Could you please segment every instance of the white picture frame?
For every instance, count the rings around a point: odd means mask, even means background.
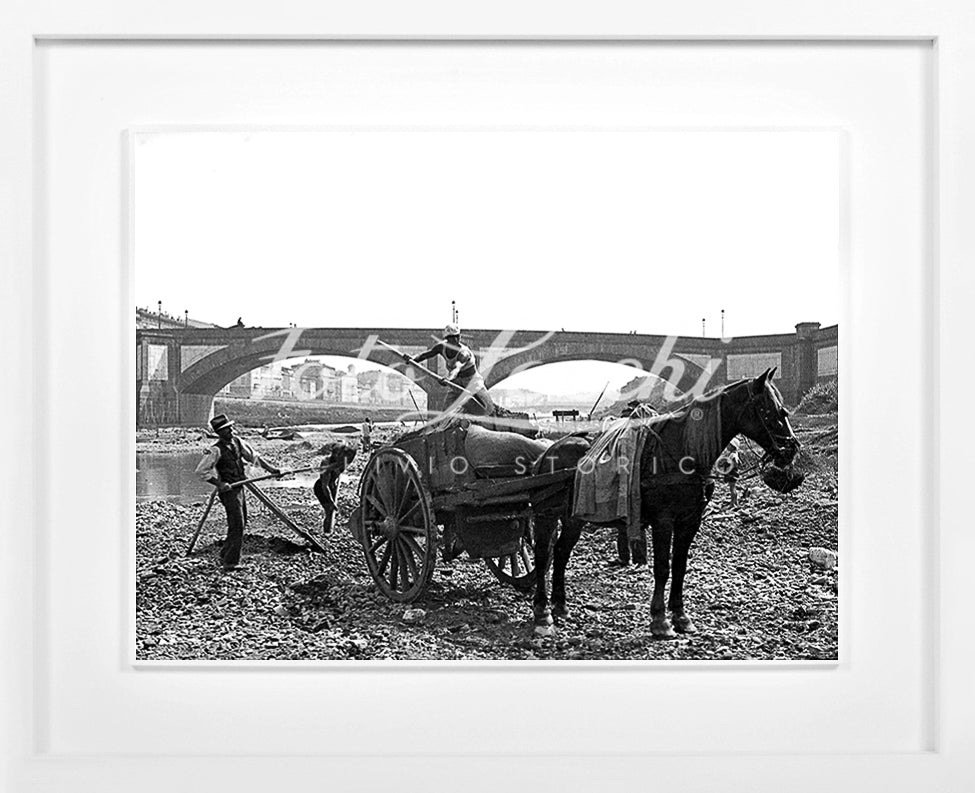
[[[619,2],[602,6],[597,19],[580,6],[500,4],[484,16],[424,3],[346,8],[299,3],[290,8],[242,10],[227,2],[127,9],[122,17],[106,0],[89,0],[68,6],[4,9],[0,35],[0,95],[10,112],[1,127],[0,256],[4,270],[0,328],[19,387],[4,389],[3,403],[13,431],[1,463],[4,651],[2,655],[4,779],[9,790],[203,789],[233,785],[238,791],[309,783],[342,789],[491,790],[500,784],[623,789],[651,784],[678,785],[685,790],[968,790],[974,775],[971,714],[975,709],[964,662],[972,651],[964,588],[972,544],[964,518],[967,427],[956,427],[971,380],[964,346],[975,234],[967,216],[975,198],[974,119],[966,102],[975,66],[974,25],[961,2],[821,4],[815,9],[783,8],[768,2],[685,7]],[[916,732],[886,733],[887,705],[899,696],[895,678],[866,705],[879,739],[861,734],[849,750],[805,751],[801,744],[775,744],[776,725],[757,723],[758,681],[787,689],[790,671],[726,670],[719,681],[694,666],[592,672],[575,669],[508,672],[488,667],[447,670],[291,670],[283,688],[269,669],[132,671],[119,641],[113,667],[88,670],[84,613],[101,605],[98,592],[75,591],[78,622],[53,635],[49,618],[63,600],[50,581],[53,558],[63,572],[66,553],[82,552],[72,532],[89,532],[98,548],[118,548],[115,558],[78,557],[95,572],[124,565],[124,537],[99,535],[105,517],[123,527],[130,518],[127,499],[100,496],[51,476],[54,456],[76,459],[81,482],[112,449],[79,447],[70,424],[86,418],[49,393],[52,340],[69,320],[78,324],[77,340],[130,332],[124,271],[116,270],[119,293],[107,298],[108,313],[95,316],[55,301],[59,281],[71,282],[70,260],[52,254],[48,225],[59,196],[50,192],[67,166],[42,145],[50,131],[44,103],[60,89],[44,48],[112,48],[115,42],[181,41],[229,52],[235,39],[290,43],[394,41],[523,41],[559,46],[586,41],[682,44],[775,42],[800,54],[814,42],[864,43],[919,52],[927,101],[923,223],[912,281],[925,334],[905,342],[907,371],[927,385],[928,403],[909,416],[903,443],[920,467],[916,602],[888,604],[892,613],[857,609],[884,575],[874,562],[865,582],[854,586],[842,639],[854,641],[836,668],[805,670],[809,686],[817,675],[855,680],[870,655],[857,636],[891,637],[899,615],[919,622],[906,631],[917,657],[919,703],[903,710],[891,704],[891,723],[914,713]],[[696,723],[702,734],[755,730],[769,736],[768,751],[744,750],[745,741],[695,750],[695,741],[643,747],[637,739],[648,722],[688,723],[717,697],[731,703],[724,724]],[[514,710],[509,722],[480,708],[491,686],[511,686],[513,676],[547,708],[545,733],[537,716]],[[381,728],[370,692],[408,712],[412,726],[399,744]],[[668,681],[687,698],[654,714],[633,692],[635,685],[661,686],[648,673]],[[334,701],[335,710],[307,708],[315,690],[337,685],[363,699]],[[843,399],[870,400],[865,362],[841,384]],[[95,202],[83,222],[122,227],[112,207]],[[821,731],[837,728],[819,716],[794,733],[815,745]],[[205,701],[191,724],[178,700],[189,690]],[[122,695],[140,704],[124,723],[109,701]],[[266,735],[238,718],[267,707]],[[50,676],[78,665],[70,686],[49,686]],[[572,743],[596,722],[598,742],[587,748]],[[865,331],[856,343],[860,352],[888,337]],[[853,223],[878,223],[861,215],[863,196],[853,194]],[[283,722],[273,703],[284,694],[294,722]],[[129,361],[119,361],[107,380],[124,384]],[[204,739],[190,748],[179,732],[202,728]],[[244,705],[220,704],[219,692],[251,697]],[[97,708],[98,685],[112,679],[104,710]],[[844,423],[844,441],[868,430]],[[121,439],[131,417],[120,416],[113,426]],[[118,262],[126,260],[126,242],[115,237]],[[843,508],[848,529],[857,494]],[[126,124],[162,123],[168,119],[140,117]],[[122,179],[115,183],[117,205],[124,205]],[[322,751],[308,751],[309,737],[321,739]],[[876,548],[897,565],[896,549]],[[91,354],[96,366],[114,360]],[[846,450],[840,465],[856,465]],[[114,628],[126,634],[121,612]]]

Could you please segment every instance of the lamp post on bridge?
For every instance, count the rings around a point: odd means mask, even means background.
[[[161,330],[162,314],[162,304],[160,299],[157,303],[157,328]]]

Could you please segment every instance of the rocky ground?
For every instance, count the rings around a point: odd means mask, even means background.
[[[570,613],[552,637],[536,638],[532,630],[530,597],[498,582],[482,562],[460,558],[449,564],[440,562],[425,597],[410,606],[390,602],[376,591],[360,549],[345,525],[356,500],[355,488],[366,459],[358,455],[338,496],[342,515],[334,533],[322,538],[328,553],[309,553],[298,538],[251,498],[250,520],[244,543],[245,568],[228,574],[220,570],[216,553],[226,525],[218,503],[193,555],[183,554],[204,505],[149,501],[137,504],[137,657],[141,659],[357,660],[390,659],[651,660],[664,659],[833,659],[837,658],[838,582],[834,556],[810,549],[837,550],[836,415],[800,418],[797,432],[808,450],[806,483],[783,497],[752,478],[750,491],[736,511],[729,507],[727,487],[720,485],[692,549],[685,599],[699,632],[672,640],[654,640],[649,633],[652,574],[645,568],[617,568],[608,564],[615,556],[615,532],[604,528],[589,527],[574,551],[567,574]],[[318,463],[319,433],[292,442],[251,439],[276,464],[289,467]],[[268,490],[299,524],[320,531],[321,510],[309,488]],[[139,434],[138,449],[156,451],[201,449],[201,433],[172,430]],[[395,430],[377,429],[379,439]]]

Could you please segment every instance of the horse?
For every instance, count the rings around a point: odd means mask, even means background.
[[[793,464],[800,447],[781,397],[773,382],[774,367],[755,378],[742,380],[708,392],[683,405],[679,411],[645,420],[648,436],[640,456],[639,481],[640,530],[651,529],[654,589],[651,601],[651,634],[657,638],[673,638],[679,633],[693,633],[696,629],[684,606],[683,591],[689,550],[702,522],[711,468],[730,440],[741,433],[764,449],[763,461],[784,470]],[[541,636],[554,632],[554,619],[566,617],[565,569],[586,521],[573,515],[574,481],[570,479],[564,488],[533,505],[535,569],[544,572],[552,561],[551,607],[544,573],[537,576],[533,603],[534,631]],[[571,436],[554,444],[535,462],[534,473],[576,468],[591,446],[584,438]],[[669,598],[665,601],[666,584],[672,573]]]

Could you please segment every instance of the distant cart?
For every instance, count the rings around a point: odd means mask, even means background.
[[[465,550],[472,558],[482,558],[498,580],[528,592],[535,584],[532,507],[561,489],[573,470],[531,474],[507,465],[473,466],[464,452],[470,419],[459,417],[442,426],[421,428],[374,452],[367,463],[359,485],[359,505],[350,524],[362,547],[368,569],[381,591],[394,601],[411,602],[422,596],[434,572],[438,550],[448,561]]]

